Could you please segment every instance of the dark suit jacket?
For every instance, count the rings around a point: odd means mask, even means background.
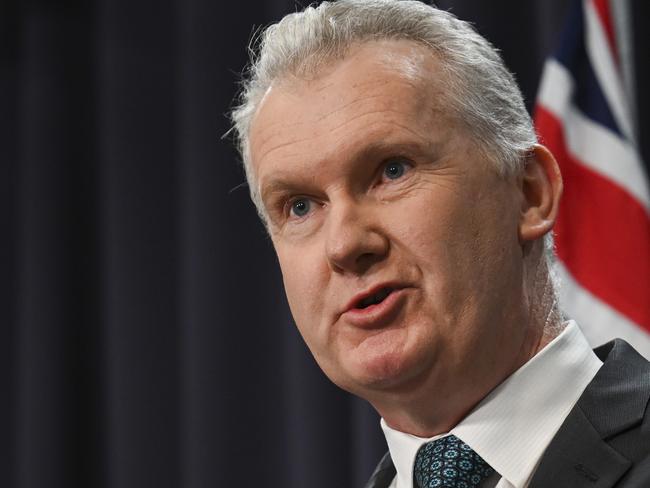
[[[596,354],[605,363],[585,390],[545,452],[528,488],[650,488],[650,363],[641,356],[625,341],[617,339],[596,349]],[[365,488],[387,488],[396,474],[390,455],[386,453]]]

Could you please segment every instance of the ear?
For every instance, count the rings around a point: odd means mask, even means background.
[[[526,162],[521,181],[521,189],[523,197],[519,227],[519,237],[521,242],[531,241],[539,239],[552,229],[556,220],[559,208],[559,203],[563,187],[561,174],[557,163],[551,152],[542,145],[535,145],[532,150]]]

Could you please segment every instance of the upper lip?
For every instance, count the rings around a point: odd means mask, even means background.
[[[375,285],[353,296],[351,300],[346,304],[343,310],[343,313],[353,309],[358,308],[358,305],[365,299],[374,295],[383,289],[388,288],[392,291],[400,289],[405,288],[405,285],[393,282],[383,282]]]

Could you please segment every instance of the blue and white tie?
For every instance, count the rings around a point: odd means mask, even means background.
[[[416,456],[414,470],[414,485],[419,488],[472,488],[477,487],[495,471],[469,446],[455,436],[450,435],[425,444],[419,450]]]

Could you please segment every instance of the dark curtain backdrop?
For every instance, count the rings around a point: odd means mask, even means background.
[[[222,136],[230,126],[226,118],[254,27],[264,25],[297,8],[293,1],[135,0],[4,1],[0,6],[0,330],[0,486],[21,488],[266,487],[360,487],[385,449],[376,414],[368,405],[338,390],[321,374],[292,324],[272,247],[250,204],[236,153]],[[543,59],[561,26],[566,0],[496,1],[448,0],[438,4],[473,22],[500,48],[522,85],[529,104],[533,101]]]

